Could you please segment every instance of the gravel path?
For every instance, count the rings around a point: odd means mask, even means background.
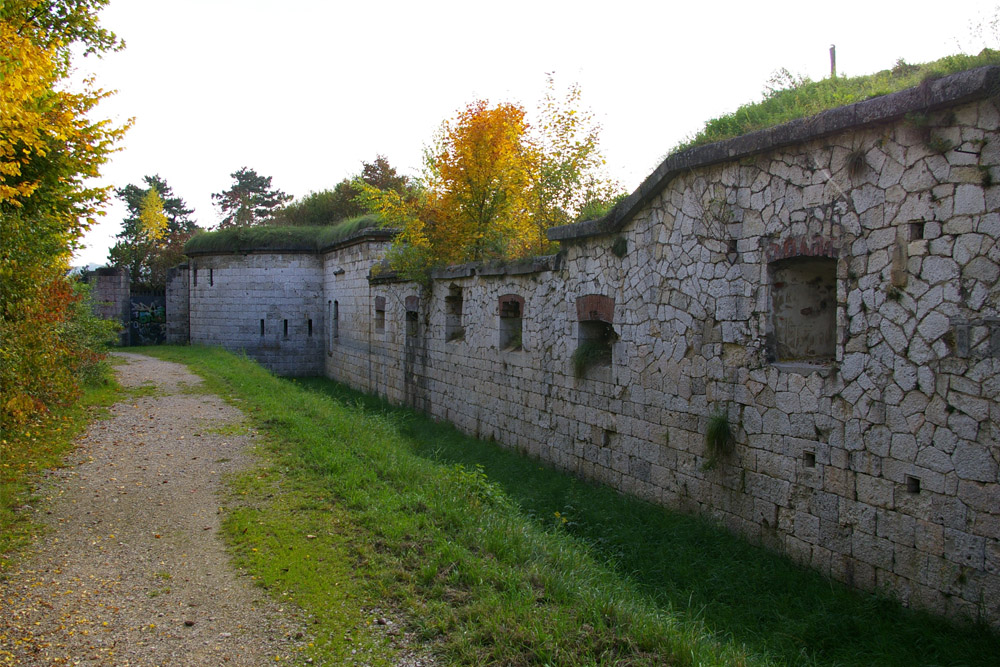
[[[39,665],[263,665],[291,661],[304,635],[290,610],[283,610],[232,568],[219,535],[218,493],[221,476],[252,464],[247,451],[251,438],[238,428],[242,414],[216,396],[198,392],[199,379],[183,366],[133,354],[121,353],[127,363],[116,368],[120,383],[126,387],[156,386],[154,393],[114,405],[109,419],[95,422],[80,439],[70,467],[51,472],[39,494],[49,497],[37,510],[40,521],[51,527],[38,540],[34,551],[0,582],[0,664]]]

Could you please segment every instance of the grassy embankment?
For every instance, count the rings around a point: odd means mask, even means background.
[[[446,664],[560,665],[749,664],[893,665],[990,664],[1000,652],[1000,638],[980,626],[957,627],[878,598],[855,593],[728,534],[703,520],[676,514],[574,478],[418,415],[321,379],[291,381],[275,378],[251,363],[219,351],[195,348],[158,348],[150,353],[189,364],[215,390],[238,402],[267,442],[262,468],[233,481],[225,524],[237,561],[277,598],[297,604],[314,618],[314,657],[329,664],[390,664],[397,636],[378,620],[387,617],[399,621]]]
[[[784,78],[766,90],[762,100],[740,106],[736,111],[707,121],[703,130],[670,151],[676,153],[692,147],[732,138],[839,107],[918,86],[927,81],[958,72],[989,65],[1000,65],[1000,51],[985,49],[978,55],[955,54],[924,64],[908,64],[901,60],[892,68],[868,75],[849,77],[842,76],[815,81],[798,78],[784,71]]]

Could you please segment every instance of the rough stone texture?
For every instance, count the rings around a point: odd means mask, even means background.
[[[324,313],[322,304],[323,286],[323,261],[313,253],[285,253],[195,256],[189,263],[190,299],[190,342],[194,344],[217,345],[235,352],[244,352],[279,375],[317,375],[323,373],[322,348]]]
[[[226,275],[226,290],[191,286],[191,340],[244,348],[273,368],[318,372],[419,409],[571,471],[655,502],[705,515],[834,578],[858,587],[893,591],[902,601],[948,615],[978,617],[1000,625],[999,567],[1000,361],[1000,188],[982,179],[983,170],[1000,168],[995,100],[985,96],[997,70],[933,82],[928,88],[835,111],[781,128],[674,156],[607,219],[552,230],[563,245],[562,255],[513,265],[466,265],[438,274],[429,288],[367,275],[385,246],[382,242],[330,248],[321,257],[283,254],[197,257]],[[325,354],[297,339],[267,354],[248,345],[242,323],[252,310],[326,314],[338,303],[337,336],[325,328]],[[613,305],[611,359],[576,377],[571,358],[583,335],[577,300],[594,295]],[[708,470],[704,434],[710,414],[724,410],[736,430],[737,450]],[[775,318],[775,292],[816,277],[824,289],[798,288],[794,311]],[[801,327],[828,327],[821,350],[784,345]],[[524,299],[515,336],[500,311],[501,296]],[[929,109],[929,136],[900,117],[908,107]],[[815,264],[818,273],[778,271],[788,260]],[[961,139],[943,154],[931,148],[937,135]],[[627,242],[623,258],[610,251],[618,234]],[[384,328],[375,327],[375,301],[384,306]]]
[[[127,337],[127,330],[130,314],[130,285],[128,273],[122,270],[110,269],[100,269],[87,275],[86,279],[91,289],[91,297],[94,314],[100,318],[116,321],[122,324],[123,330],[120,339],[121,344],[125,344]]]
[[[190,340],[189,323],[190,273],[188,264],[182,264],[168,270],[166,289],[166,310],[167,314],[166,343],[171,344],[187,344]]]

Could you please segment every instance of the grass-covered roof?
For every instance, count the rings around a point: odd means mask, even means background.
[[[376,215],[367,215],[337,223],[332,225],[299,227],[293,226],[265,226],[234,228],[199,233],[190,239],[185,246],[185,253],[189,255],[219,253],[266,251],[320,251],[347,239],[362,230],[381,227],[381,218]]]
[[[672,154],[694,147],[740,136],[828,110],[918,86],[926,81],[958,72],[989,65],[1000,65],[1000,51],[985,49],[977,56],[961,54],[948,56],[929,63],[910,65],[901,60],[892,68],[865,76],[828,78],[820,81],[796,80],[789,75],[791,87],[766,91],[763,101],[742,105],[735,112],[707,121],[703,130],[674,148]]]

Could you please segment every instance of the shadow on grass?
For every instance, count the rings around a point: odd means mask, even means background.
[[[956,626],[922,613],[907,610],[892,601],[858,593],[725,532],[704,520],[678,514],[578,479],[496,445],[461,434],[454,427],[322,378],[295,379],[301,387],[332,397],[344,405],[385,415],[394,423],[416,454],[443,463],[482,466],[489,479],[502,487],[528,516],[545,525],[559,524],[590,547],[593,555],[618,571],[663,608],[699,617],[718,635],[745,644],[750,651],[790,664],[867,664],[927,665],[992,664],[1000,652],[1000,637],[982,625]]]

